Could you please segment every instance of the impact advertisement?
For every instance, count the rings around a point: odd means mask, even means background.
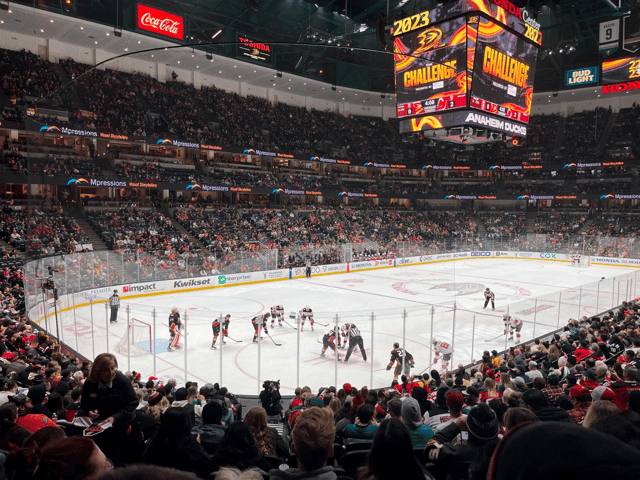
[[[628,57],[630,58],[625,58],[602,62],[602,80],[603,84],[609,84],[636,81],[640,80],[640,57]]]

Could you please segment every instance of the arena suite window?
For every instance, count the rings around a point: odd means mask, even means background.
[[[281,417],[283,416],[283,410],[280,403],[281,399],[281,395],[279,390],[280,386],[280,381],[268,381],[268,380],[263,383],[263,390],[259,396],[262,406],[266,411],[269,416],[277,415]]]

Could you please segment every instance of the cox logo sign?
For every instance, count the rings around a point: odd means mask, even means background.
[[[540,256],[540,258],[547,259],[556,259],[556,254],[548,253],[541,253]]]
[[[421,262],[433,261],[432,260],[432,256],[421,256],[419,260]]]
[[[471,256],[474,257],[489,257],[491,256],[491,252],[471,252]]]

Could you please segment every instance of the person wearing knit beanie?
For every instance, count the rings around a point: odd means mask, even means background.
[[[403,422],[408,430],[412,441],[413,448],[423,448],[429,440],[433,437],[434,433],[431,427],[423,424],[423,419],[420,410],[420,406],[417,400],[412,397],[406,397],[402,403],[401,414]]]

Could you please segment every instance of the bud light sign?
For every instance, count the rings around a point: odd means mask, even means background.
[[[137,24],[138,28],[160,35],[180,40],[184,39],[184,22],[183,17],[179,16],[160,10],[143,5],[138,4],[137,9]]]

